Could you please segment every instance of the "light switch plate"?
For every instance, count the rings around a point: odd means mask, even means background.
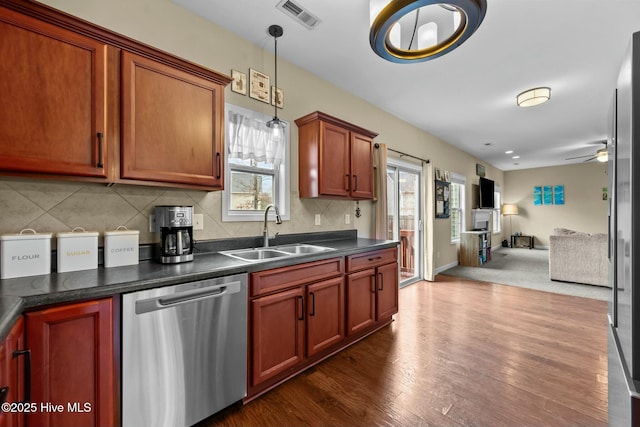
[[[321,214],[315,214],[315,225],[321,225]]]
[[[350,214],[345,214],[345,224],[350,224]]]
[[[203,230],[204,228],[204,218],[203,214],[193,214],[193,230]]]

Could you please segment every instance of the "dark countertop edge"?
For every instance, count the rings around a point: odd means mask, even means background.
[[[25,305],[23,299],[19,297],[14,297],[9,296],[5,297],[0,297],[0,342],[4,340],[19,317],[21,315]]]
[[[342,239],[331,238],[326,240],[310,239],[308,241],[296,243],[309,243],[333,248],[335,250],[319,253],[294,256],[280,259],[254,263],[238,260],[233,265],[216,269],[180,274],[172,274],[167,276],[133,280],[103,285],[97,285],[83,288],[24,296],[5,294],[0,295],[0,341],[5,338],[17,319],[25,310],[63,303],[78,302],[147,289],[241,273],[249,273],[321,260],[375,250],[397,247],[398,241],[391,241],[349,237],[345,239],[343,234]],[[199,260],[219,254],[213,253],[197,254],[193,262],[196,266]],[[153,261],[144,261],[153,265]],[[68,275],[74,273],[63,273]]]

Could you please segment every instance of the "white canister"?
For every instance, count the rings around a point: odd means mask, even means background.
[[[139,230],[129,230],[123,226],[119,226],[115,231],[104,231],[104,267],[108,268],[113,267],[131,265],[135,265],[139,263]]]
[[[66,272],[91,269],[97,268],[98,260],[98,232],[86,231],[80,227],[76,227],[70,232],[57,233],[57,272]]]
[[[4,279],[47,274],[51,273],[51,243],[52,233],[38,233],[32,229],[26,229],[17,234],[7,234],[0,236],[0,278]]]

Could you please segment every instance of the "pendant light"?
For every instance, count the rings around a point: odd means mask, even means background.
[[[283,35],[283,30],[281,26],[277,25],[271,25],[268,29],[269,34],[274,37],[275,70],[275,87],[277,91],[278,86],[277,59],[277,38]],[[280,136],[281,131],[283,131],[286,126],[286,123],[280,120],[277,115],[277,103],[274,99],[273,103],[274,105],[274,118],[266,123],[267,127],[272,128],[274,136]]]

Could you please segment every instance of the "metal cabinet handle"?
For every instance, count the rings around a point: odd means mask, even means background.
[[[216,179],[220,179],[221,177],[221,172],[222,166],[221,159],[221,155],[218,151],[216,154],[217,164],[217,174]]]
[[[370,262],[377,260],[382,259],[382,256],[376,256],[378,257],[368,258],[369,263]]]
[[[313,292],[310,293],[311,299],[311,307],[310,316],[315,316],[315,293]]]
[[[301,306],[300,317],[298,317],[298,320],[304,320],[304,312],[305,314],[304,305],[304,297],[302,296],[298,296],[299,301],[300,299]]]
[[[24,380],[25,382],[25,394],[24,403],[31,402],[31,350],[17,350],[12,352],[12,357],[15,358],[21,356],[25,356]]]
[[[357,191],[357,183],[358,183],[357,179],[357,175],[353,175],[354,183],[354,190],[352,191]]]
[[[5,403],[7,397],[9,392],[9,387],[7,386],[5,387],[0,388],[0,404]]]
[[[380,271],[378,274],[379,278],[379,285],[378,289],[379,291],[383,291],[383,275]]]
[[[376,293],[377,283],[377,275],[373,275],[375,276],[371,276],[371,281],[370,281],[372,286],[371,291],[371,293]]]
[[[97,165],[98,169],[104,167],[103,158],[103,133],[99,132],[97,134],[98,141],[99,159]]]
[[[350,174],[346,174],[346,178],[347,186],[346,191],[350,191],[351,185]]]

